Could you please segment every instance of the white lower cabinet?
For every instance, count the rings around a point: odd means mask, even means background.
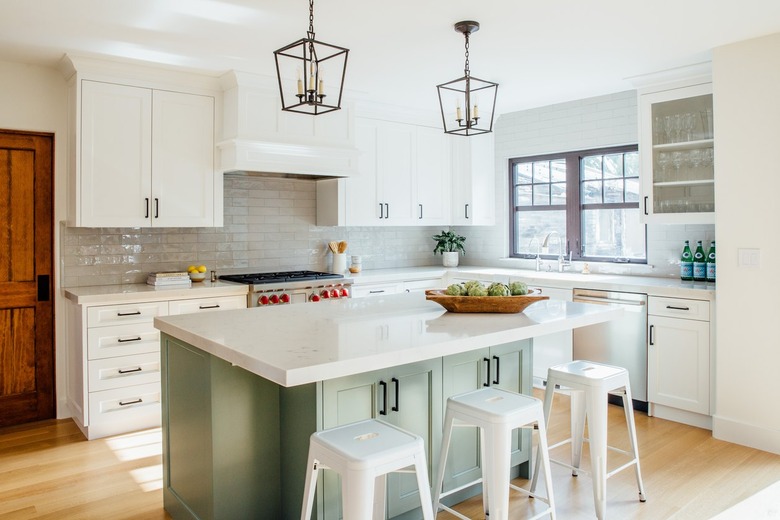
[[[240,308],[246,308],[246,295],[225,296],[165,301],[139,302],[102,305],[81,305],[68,302],[68,381],[67,385],[68,403],[74,418],[89,440],[93,439],[158,426],[161,421],[160,386],[160,333],[153,325],[154,318],[158,316]]]
[[[710,415],[710,379],[711,373],[710,336],[710,303],[706,301],[650,296],[648,302],[648,397],[653,415],[707,427],[707,419],[693,415],[680,415],[678,411],[691,412],[705,416]]]

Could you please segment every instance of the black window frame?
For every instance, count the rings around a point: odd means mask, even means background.
[[[640,201],[615,203],[581,204],[582,183],[580,170],[582,158],[595,155],[608,155],[634,152],[638,152],[638,144],[632,144],[573,151],[512,158],[508,160],[509,200],[509,218],[510,258],[536,258],[536,254],[515,253],[518,249],[515,243],[516,211],[566,211],[566,237],[562,237],[567,251],[572,251],[572,260],[578,261],[647,264],[647,227],[645,223],[645,259],[628,258],[588,257],[582,255],[582,211],[596,209],[623,209],[627,208],[641,210]],[[566,162],[566,204],[539,206],[515,206],[515,188],[514,177],[515,165],[522,163],[562,160]],[[544,259],[556,259],[557,255],[548,254],[539,256]]]

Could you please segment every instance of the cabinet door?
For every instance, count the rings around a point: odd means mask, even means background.
[[[399,123],[381,122],[379,126],[378,141],[378,168],[377,172],[378,190],[378,203],[383,205],[380,214],[380,219],[384,225],[406,225],[413,224],[417,208],[413,204],[414,175],[413,174],[415,147],[414,143],[415,135],[413,126]]]
[[[447,136],[439,129],[424,127],[418,127],[416,131],[416,141],[415,188],[417,204],[416,224],[421,225],[445,225],[449,222],[450,178],[450,162]]]
[[[82,111],[81,115],[80,180],[78,207],[78,225],[86,227],[136,227],[149,226],[152,158],[152,93],[151,89],[83,80],[81,94]]]
[[[153,225],[171,227],[202,227],[214,225],[214,97],[155,90],[153,94],[153,127],[152,200],[151,209]]]
[[[374,226],[385,223],[380,218],[380,210],[377,192],[377,159],[378,127],[376,121],[364,119],[357,119],[355,123],[356,131],[355,142],[360,154],[358,158],[358,174],[345,179],[346,226],[359,226],[363,225]]]
[[[649,331],[648,360],[648,398],[650,402],[698,413],[709,415],[710,359],[709,322],[656,316],[648,316]]]
[[[388,407],[387,415],[380,418],[422,437],[428,461],[429,480],[433,470],[434,449],[437,454],[441,439],[442,417],[442,373],[441,358],[407,365],[388,370],[385,377]],[[420,499],[415,474],[392,473],[387,476],[387,517],[392,518],[419,507]],[[379,399],[385,399],[380,394]]]
[[[495,165],[494,150],[492,134],[486,134],[464,140],[459,138],[451,142],[452,148],[452,223],[456,225],[495,225]]]
[[[655,223],[714,223],[714,160],[713,99],[711,82],[679,88],[674,88],[644,93],[639,97],[640,143],[641,171],[644,221]]]

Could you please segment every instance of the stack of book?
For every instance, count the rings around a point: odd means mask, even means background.
[[[156,273],[151,273],[147,279],[147,284],[158,287],[168,287],[177,286],[175,287],[191,286],[192,282],[187,272],[158,272]]]

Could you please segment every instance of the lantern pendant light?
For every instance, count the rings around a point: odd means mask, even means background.
[[[282,105],[282,110],[313,115],[318,115],[338,110],[341,106],[348,53],[348,49],[315,40],[314,23],[314,0],[309,0],[309,27],[305,37],[290,44],[274,52],[279,87]],[[338,83],[338,93],[327,91],[333,88]]]
[[[492,132],[498,84],[471,76],[469,64],[469,36],[480,28],[479,23],[474,21],[462,21],[455,24],[454,29],[465,36],[465,57],[464,76],[446,83],[437,86],[443,124],[445,133],[465,136],[469,136]],[[480,117],[480,106],[491,108],[488,116]]]

